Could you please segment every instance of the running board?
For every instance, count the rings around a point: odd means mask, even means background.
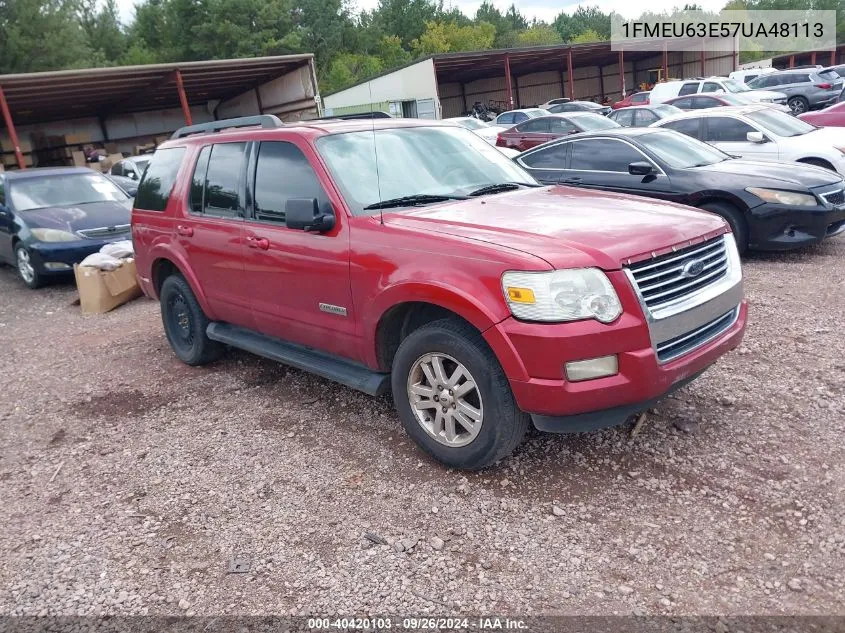
[[[207,327],[207,336],[211,339],[290,366],[303,370],[374,396],[382,395],[389,390],[389,374],[375,372],[362,365],[306,347],[287,342],[240,327],[220,322],[212,322]]]

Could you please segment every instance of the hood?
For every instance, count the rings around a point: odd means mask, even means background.
[[[800,191],[841,182],[842,178],[834,172],[823,168],[783,161],[765,160],[733,159],[707,166],[692,168],[696,172],[706,172],[739,178],[757,186],[770,186],[778,188],[785,188]]]
[[[778,99],[786,100],[786,96],[784,93],[780,92],[765,90],[753,90],[746,92],[738,93],[744,96],[755,101],[760,101],[764,99],[769,99],[773,100]]]
[[[557,186],[523,190],[462,201],[449,202],[385,216],[385,222],[430,234],[447,234],[516,250],[542,258],[555,268],[597,266],[606,270],[619,269],[624,261],[725,232],[727,223],[716,215],[671,203],[627,195]]]
[[[19,215],[29,228],[47,228],[75,232],[81,230],[130,224],[131,198],[124,202],[110,201],[99,202],[63,207],[49,207],[20,212]]]

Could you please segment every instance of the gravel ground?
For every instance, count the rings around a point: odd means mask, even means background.
[[[628,427],[572,436],[532,435],[513,457],[479,474],[445,470],[418,452],[404,434],[390,404],[245,354],[232,352],[212,366],[192,369],[175,360],[163,335],[156,302],[140,299],[106,315],[80,316],[72,284],[28,292],[9,268],[0,269],[0,491],[5,517],[0,534],[0,613],[5,614],[536,614],[845,614],[845,446],[845,348],[841,328],[845,304],[845,238],[800,253],[749,257],[744,270],[752,314],[744,345],[658,407],[635,438]]]

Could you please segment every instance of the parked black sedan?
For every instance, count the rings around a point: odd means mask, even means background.
[[[613,191],[662,199],[701,208],[722,215],[730,224],[740,249],[785,250],[812,244],[845,231],[845,181],[838,175],[828,170],[799,163],[735,159],[713,147],[682,134],[661,128],[616,128],[608,130],[576,134],[522,153],[514,159],[542,182]]]
[[[0,261],[16,266],[22,281],[31,288],[37,288],[50,277],[70,273],[74,265],[90,254],[98,251],[106,242],[128,238],[130,231],[131,198],[121,189],[103,175],[87,168],[41,168],[0,173]]]

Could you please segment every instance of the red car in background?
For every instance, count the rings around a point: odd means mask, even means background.
[[[571,112],[564,114],[554,114],[529,120],[499,133],[496,146],[514,149],[520,152],[547,142],[551,140],[580,132],[606,129],[620,127],[618,123],[603,116],[587,112]]]
[[[648,91],[634,93],[619,101],[610,106],[615,109],[638,105],[648,105],[650,92]]]
[[[805,112],[797,117],[813,125],[821,127],[845,127],[845,102],[839,102],[817,111]]]

